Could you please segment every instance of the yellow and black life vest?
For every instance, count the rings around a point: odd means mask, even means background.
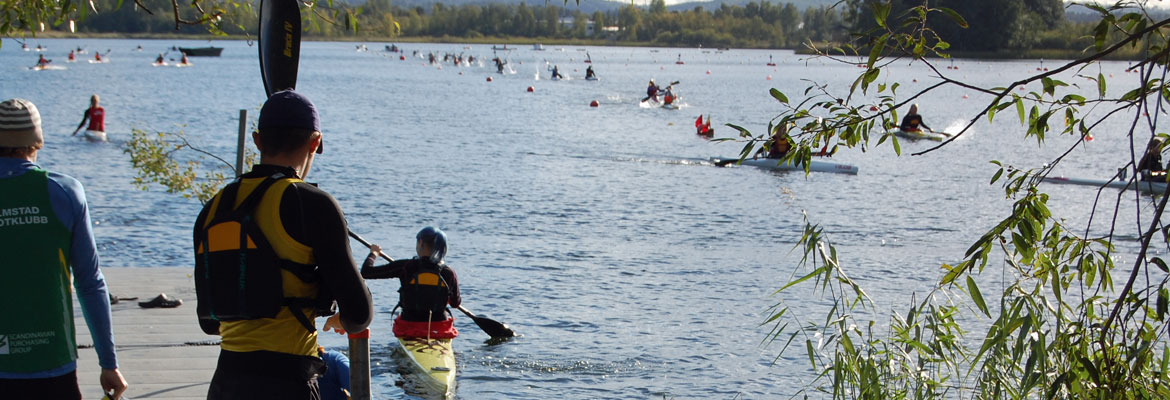
[[[403,277],[399,291],[400,297],[398,306],[403,310],[402,316],[404,320],[413,321],[437,321],[446,319],[446,309],[451,289],[441,275],[442,271],[447,266],[435,264],[425,260],[415,259],[413,271],[408,271],[408,275]]]
[[[263,178],[240,179],[224,188],[212,201],[205,220],[200,222],[195,236],[196,248],[195,282],[198,301],[197,312],[199,318],[220,321],[238,321],[275,318],[284,307],[310,332],[315,332],[312,315],[332,315],[333,301],[318,285],[319,277],[311,248],[293,239],[286,231],[281,221],[280,205],[285,188],[301,180],[279,173]],[[243,199],[238,198],[241,193],[247,194]]]

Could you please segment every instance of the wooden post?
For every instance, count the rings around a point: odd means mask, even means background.
[[[247,109],[241,109],[239,113],[239,128],[237,152],[236,163],[236,176],[238,177],[244,173],[245,148],[246,136]]]
[[[367,329],[362,332],[348,334],[349,342],[350,376],[350,396],[351,400],[371,400],[371,377],[369,343],[370,330]]]

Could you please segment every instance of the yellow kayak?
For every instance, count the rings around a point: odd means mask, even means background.
[[[398,343],[409,361],[409,369],[419,384],[432,394],[441,395],[445,398],[454,398],[456,369],[454,350],[451,345],[451,339],[432,339],[409,337],[398,337]]]

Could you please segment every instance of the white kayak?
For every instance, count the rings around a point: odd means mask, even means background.
[[[51,70],[66,70],[67,68],[63,66],[47,64],[45,65],[38,65],[33,67],[29,67],[30,70],[38,71]]]
[[[1128,189],[1136,189],[1145,193],[1162,194],[1166,193],[1167,183],[1163,181],[1140,181],[1132,182],[1128,180],[1116,180],[1092,179],[1061,177],[1053,177],[1049,176],[1044,178],[1044,182],[1059,184],[1090,186],[1099,188],[1106,187],[1125,190]]]
[[[106,132],[102,131],[90,130],[86,130],[84,133],[84,137],[88,140],[92,142],[103,142],[107,141],[107,137]]]
[[[840,173],[854,175],[858,174],[859,168],[852,165],[816,160],[809,160],[809,172],[817,172]],[[795,165],[790,162],[780,163],[781,160],[764,158],[760,159],[746,159],[738,164],[774,170],[795,170],[804,171],[803,165]],[[723,158],[713,157],[709,160],[717,165],[737,164],[738,158]]]
[[[937,141],[941,142],[949,137],[943,134],[932,131],[904,131],[900,129],[893,129],[886,132],[888,134],[892,134],[899,137],[912,140],[926,140]]]
[[[398,337],[397,342],[400,349],[405,353],[411,377],[430,395],[436,395],[445,399],[454,397],[456,370],[455,356],[451,343],[451,339],[435,339],[404,337]]]

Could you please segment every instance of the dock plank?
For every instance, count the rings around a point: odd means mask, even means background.
[[[119,297],[138,297],[138,300],[120,301],[112,306],[114,336],[120,369],[130,386],[125,396],[131,399],[169,399],[173,400],[204,399],[217,362],[219,347],[205,343],[217,341],[218,337],[204,334],[199,327],[195,312],[196,298],[189,268],[162,267],[156,268],[126,267],[102,267],[110,292]],[[92,348],[80,348],[78,352],[78,377],[83,395],[87,398],[100,398],[101,389],[98,380],[101,368],[97,365],[96,354]],[[148,301],[161,292],[184,300],[182,306],[169,309],[146,309],[138,306],[138,301]],[[84,346],[93,344],[78,304],[75,300],[75,320],[78,344]],[[196,341],[203,345],[186,345]]]

